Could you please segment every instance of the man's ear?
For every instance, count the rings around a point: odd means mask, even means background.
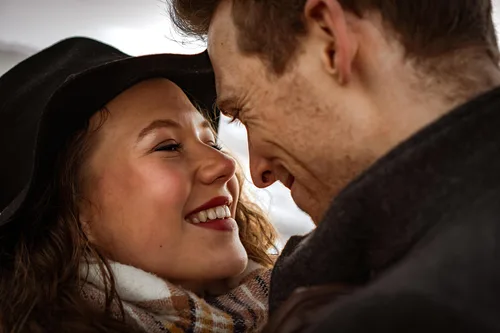
[[[345,11],[337,0],[307,0],[304,9],[304,16],[306,21],[307,29],[310,33],[320,34],[321,40],[325,42],[325,46],[323,54],[324,64],[327,71],[333,75],[341,85],[348,83],[351,78],[353,62],[357,51],[357,42],[350,30]]]

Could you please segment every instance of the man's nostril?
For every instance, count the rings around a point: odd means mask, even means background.
[[[270,181],[271,174],[271,171],[266,171],[262,173],[262,181],[265,185],[266,184]]]

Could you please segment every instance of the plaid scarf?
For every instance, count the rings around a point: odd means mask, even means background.
[[[117,293],[122,302],[126,322],[139,331],[155,333],[165,332],[178,333],[185,332],[202,333],[249,332],[260,332],[267,320],[270,271],[259,266],[240,281],[234,289],[222,295],[202,298],[191,292],[173,284],[165,281],[154,275],[133,267],[116,263],[111,263],[111,270],[115,280]],[[92,264],[82,269],[82,277],[85,281],[82,287],[82,296],[94,306],[103,310],[105,306],[104,282],[97,265]],[[118,319],[124,318],[117,301],[111,305],[111,314]]]

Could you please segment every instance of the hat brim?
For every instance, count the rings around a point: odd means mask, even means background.
[[[39,124],[31,177],[27,185],[17,196],[0,214],[0,226],[8,222],[23,204],[32,203],[30,199],[44,194],[36,192],[43,191],[54,176],[53,172],[57,157],[73,134],[84,127],[89,118],[119,94],[141,81],[154,78],[165,78],[173,82],[181,88],[190,99],[211,122],[216,131],[218,127],[219,113],[214,106],[216,95],[213,72],[207,52],[194,55],[165,55],[161,54],[137,57],[127,57],[99,65],[69,77],[55,92],[46,105]]]
[[[119,94],[139,82],[153,78],[167,78],[176,84],[187,94],[191,101],[201,108],[203,112],[216,112],[206,115],[212,122],[216,130],[218,122],[218,111],[214,110],[216,95],[213,72],[207,52],[195,55],[165,55],[161,54],[138,57],[130,57],[110,62],[94,67],[68,78],[64,84],[56,91],[48,104],[45,111],[48,115],[54,112],[60,114],[71,114],[83,112],[85,114],[94,113]],[[73,110],[67,110],[68,106],[72,106]]]

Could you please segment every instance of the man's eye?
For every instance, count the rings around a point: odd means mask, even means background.
[[[239,121],[239,118],[241,110],[240,108],[236,108],[238,109],[233,109],[229,116],[231,118],[230,123],[233,123]]]
[[[182,145],[179,143],[173,143],[169,144],[161,145],[155,148],[154,151],[158,151],[175,152],[179,151],[182,149]]]

